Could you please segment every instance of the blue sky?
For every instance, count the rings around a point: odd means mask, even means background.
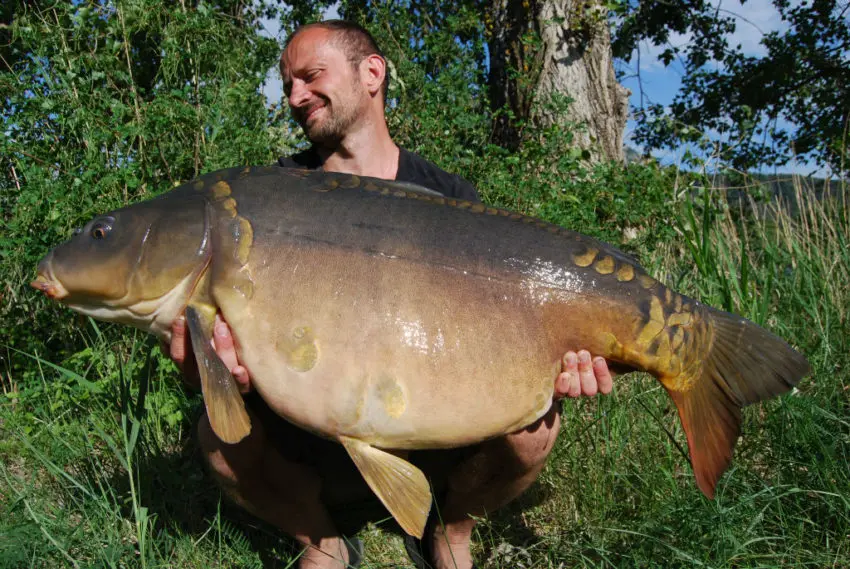
[[[628,66],[620,62],[616,65],[626,78],[620,82],[632,91],[630,101],[632,112],[643,104],[654,103],[664,105],[670,104],[679,88],[684,71],[682,64],[676,60],[666,67],[656,58],[667,46],[657,46],[644,42],[640,47],[640,67],[636,56]],[[721,0],[716,4],[722,12],[736,18],[736,32],[730,39],[730,46],[740,45],[746,55],[758,56],[767,53],[760,42],[765,33],[787,29],[787,24],[782,21],[771,0],[749,0],[743,4],[738,0]],[[808,164],[790,164],[776,170],[772,168],[761,170],[765,173],[783,172],[823,175],[824,171]],[[684,146],[676,152],[659,152],[653,153],[665,164],[678,163],[685,150]],[[669,40],[672,46],[683,46],[691,40],[687,35],[674,34]],[[626,131],[626,141],[630,140],[635,124],[633,120],[629,120]],[[794,128],[789,123],[780,121],[780,125]],[[641,85],[643,89],[643,100],[641,96]],[[639,70],[640,81],[636,78]],[[792,5],[801,3],[792,1]]]
[[[638,58],[634,56],[630,65],[618,62],[618,68],[626,77],[621,83],[631,91],[630,103],[632,111],[643,104],[655,103],[665,105],[670,104],[679,88],[684,70],[678,60],[666,67],[656,58],[667,46],[655,46],[645,42],[640,47],[640,68],[637,67]],[[787,26],[781,19],[771,0],[749,0],[743,4],[738,0],[719,0],[718,7],[721,11],[737,19],[737,30],[730,40],[730,45],[740,44],[745,54],[758,56],[766,52],[760,42],[763,34],[776,30],[783,30]],[[279,73],[276,67],[269,70],[263,91],[269,103],[280,103],[282,90]],[[823,175],[823,171],[807,164],[792,164],[777,171]],[[655,152],[655,156],[665,164],[678,164],[685,150],[684,146],[676,152]],[[282,42],[284,38],[276,21],[264,21],[265,34]],[[690,37],[673,34],[670,43],[677,46],[686,44]],[[636,124],[630,118],[626,130],[626,140],[628,145],[637,146],[629,140]],[[327,19],[338,17],[335,5],[326,14]],[[774,169],[765,169],[764,173],[773,173]],[[640,70],[640,83],[636,76]],[[641,84],[643,89],[643,99],[641,99]]]

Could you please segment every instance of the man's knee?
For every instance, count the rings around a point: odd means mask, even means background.
[[[204,457],[214,477],[225,492],[240,503],[253,497],[267,496],[272,493],[289,502],[318,500],[322,485],[320,477],[312,467],[284,458],[268,438],[261,422],[252,416],[252,431],[245,439],[235,444],[222,443],[212,430],[208,418],[204,415],[198,425],[199,443]]]
[[[554,407],[548,414],[527,428],[486,442],[479,446],[475,453],[454,468],[449,477],[449,490],[458,493],[475,493],[486,488],[525,486],[535,479],[545,464],[547,458],[551,452],[560,427],[560,417]]]
[[[530,426],[504,437],[504,442],[507,452],[515,458],[516,464],[521,470],[532,470],[542,466],[553,449],[560,427],[560,416],[555,405],[546,415]]]
[[[212,429],[208,418],[205,413],[199,421],[197,429],[199,444],[204,458],[216,479],[228,485],[236,485],[244,478],[260,468],[263,454],[264,436],[255,420],[251,433],[245,439],[233,445],[224,443],[218,438]]]

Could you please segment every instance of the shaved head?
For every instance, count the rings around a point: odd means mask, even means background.
[[[343,52],[355,69],[366,58],[372,55],[377,55],[386,61],[386,58],[372,35],[363,27],[356,23],[344,20],[328,20],[304,25],[300,27],[291,35],[287,39],[284,46],[284,54],[292,41],[304,32],[313,29],[322,29],[328,31],[331,45]],[[385,103],[389,82],[389,74],[386,73],[382,87],[382,93]],[[281,71],[283,72],[284,63],[281,58]]]

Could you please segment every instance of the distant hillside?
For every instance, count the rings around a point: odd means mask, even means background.
[[[718,188],[725,188],[727,192],[727,199],[732,207],[740,205],[749,210],[750,198],[761,204],[781,200],[792,213],[796,214],[798,207],[796,196],[798,191],[810,195],[814,195],[818,201],[827,196],[839,196],[842,191],[846,191],[846,181],[813,177],[796,176],[792,174],[757,174],[737,175],[730,176],[719,175],[712,179],[712,186]]]
[[[727,198],[732,206],[743,202],[746,207],[749,202],[748,196],[759,202],[764,202],[782,198],[785,203],[789,204],[792,210],[796,210],[796,185],[800,186],[802,191],[812,193],[820,200],[826,195],[837,196],[843,191],[847,191],[846,181],[816,177],[798,176],[791,174],[736,174],[732,175],[718,174],[711,178],[710,184],[712,188],[727,189]],[[633,148],[627,146],[624,151],[627,164],[650,159]]]
[[[802,189],[816,192],[819,196],[827,191],[834,192],[841,187],[841,181],[829,180],[824,178],[797,176],[790,174],[748,174],[735,176],[719,175],[713,179],[714,185],[720,188],[726,188],[731,192],[735,191],[742,192],[763,192],[767,195],[792,199],[795,194],[795,185],[802,185]]]

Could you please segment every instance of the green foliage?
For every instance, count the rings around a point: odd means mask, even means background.
[[[848,125],[850,121],[847,86],[850,82],[850,21],[846,3],[830,0],[797,3],[775,0],[773,4],[788,27],[787,31],[766,33],[761,41],[766,53],[761,56],[746,56],[740,46],[730,45],[729,38],[737,25],[734,18],[711,2],[689,0],[682,2],[620,2],[615,9],[619,22],[613,44],[615,56],[630,60],[638,43],[646,39],[657,45],[668,46],[658,57],[667,66],[677,58],[685,67],[681,89],[668,109],[656,104],[638,111],[635,139],[648,149],[675,148],[685,142],[696,143],[736,168],[744,170],[762,165],[784,165],[796,157],[832,167],[835,171],[846,172],[850,162],[848,152]],[[681,47],[670,46],[668,39],[672,32],[692,35],[691,40]]]
[[[3,481],[0,502],[0,567],[140,567],[197,566],[202,560],[216,558],[223,562],[250,554],[251,545],[218,512],[220,497],[190,454],[181,450],[187,416],[197,414],[196,402],[185,397],[171,363],[148,341],[101,333],[96,327],[84,350],[65,367],[43,362],[42,389],[27,384],[0,403],[2,443],[0,447],[0,476]],[[203,527],[206,531],[194,536],[184,533],[191,527]],[[83,377],[73,370],[81,362],[88,368]]]
[[[528,136],[521,148],[511,153],[495,146],[488,146],[486,153],[469,166],[485,200],[507,208],[519,211],[618,245],[629,251],[647,253],[672,235],[671,227],[658,221],[671,218],[675,210],[674,189],[675,170],[659,168],[655,163],[633,163],[625,166],[615,163],[588,164],[583,153],[572,144],[573,134],[578,126],[555,123]]]
[[[4,229],[0,235],[0,283],[5,301],[0,304],[0,334],[19,347],[34,350],[43,342],[30,334],[44,335],[53,332],[48,350],[73,351],[68,342],[67,318],[26,289],[39,257],[94,215],[158,193],[206,171],[234,165],[272,162],[288,142],[274,137],[268,126],[270,116],[258,87],[279,54],[276,42],[258,36],[258,14],[237,3],[187,5],[153,0],[112,2],[29,2],[16,4],[5,61],[10,65],[0,76],[0,110],[6,135],[0,139],[0,212]]]

